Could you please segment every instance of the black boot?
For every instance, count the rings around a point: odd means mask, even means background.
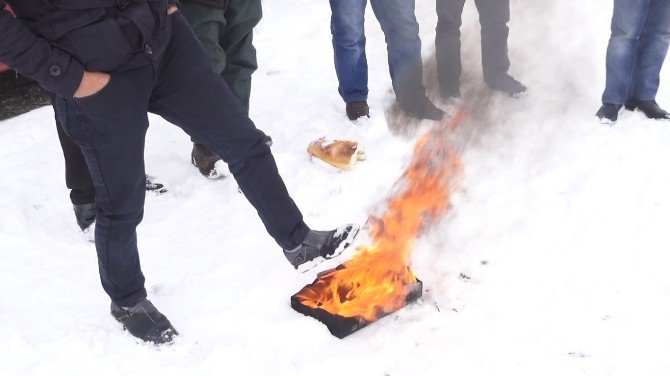
[[[350,224],[331,231],[318,231],[310,230],[307,236],[301,245],[293,250],[284,250],[284,255],[295,268],[302,272],[309,270],[326,259],[330,259],[340,254],[351,245],[359,230],[359,225]]]
[[[453,87],[440,87],[440,94],[443,99],[448,100],[456,99],[461,97],[461,93],[459,88],[460,87],[457,86]]]
[[[400,106],[406,114],[412,117],[420,119],[436,120],[440,120],[444,117],[445,113],[440,109],[435,106],[426,96],[422,96],[414,98],[408,102],[399,102]]]
[[[627,110],[632,111],[636,109],[636,108],[643,112],[647,118],[660,120],[663,119],[667,120],[670,119],[670,113],[669,113],[661,108],[660,107],[655,100],[642,101],[635,99],[630,99],[626,102],[625,106]]]
[[[604,103],[597,112],[596,115],[600,120],[604,124],[611,124],[615,123],[618,119],[618,115],[620,110],[622,106],[621,104],[608,103]]]
[[[527,90],[527,88],[508,74],[503,74],[486,81],[486,84],[492,89],[506,93],[511,96],[516,98],[517,97]]]
[[[157,310],[155,306],[147,299],[143,300],[131,307],[120,307],[112,303],[111,306],[111,314],[118,322],[122,323],[125,329],[129,331],[132,335],[146,342],[152,342],[156,345],[171,342],[174,336],[179,335],[167,318]]]
[[[354,102],[350,102],[346,104],[346,109],[347,117],[352,121],[356,120],[362,117],[369,117],[369,107],[366,101],[356,101]]]
[[[95,221],[96,217],[96,203],[90,203],[88,204],[77,204],[73,205],[74,210],[77,223],[82,231],[86,231]]]

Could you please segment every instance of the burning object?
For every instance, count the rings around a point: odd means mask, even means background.
[[[408,267],[416,239],[420,234],[443,217],[450,205],[451,191],[461,173],[460,158],[448,147],[446,132],[461,123],[462,115],[458,112],[449,124],[438,124],[417,142],[412,161],[394,187],[394,192],[386,204],[386,211],[380,216],[370,217],[370,245],[361,247],[351,260],[332,270],[320,274],[316,280],[302,289],[291,298],[291,307],[297,311],[323,322],[335,337],[342,338],[403,307],[421,296],[422,284]]]

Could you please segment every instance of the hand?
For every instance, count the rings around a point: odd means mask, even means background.
[[[174,6],[169,6],[167,12],[168,15],[171,15],[176,12],[179,8],[178,7],[173,5]]]
[[[85,71],[81,82],[79,87],[73,96],[76,98],[82,98],[90,96],[95,94],[99,92],[109,83],[110,79],[110,75],[106,73],[98,72],[89,72]]]

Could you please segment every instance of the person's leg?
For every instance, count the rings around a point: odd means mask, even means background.
[[[444,97],[460,97],[461,53],[460,28],[462,24],[462,16],[465,0],[437,0],[436,6],[438,19],[437,23],[435,44],[436,52],[437,69],[440,91]]]
[[[502,75],[506,75],[510,66],[508,55],[507,41],[509,32],[508,23],[510,19],[510,7],[509,0],[475,0],[479,15],[481,27],[482,64],[485,82],[490,82]]]
[[[365,50],[366,40],[364,30],[364,17],[367,0],[329,0],[332,13],[331,20],[331,28],[335,67],[339,83],[339,92],[344,101],[348,103],[367,100],[368,92],[368,68]]]
[[[95,203],[95,189],[83,154],[80,147],[65,133],[58,115],[55,115],[57,133],[63,153],[65,164],[65,179],[67,188],[70,189],[70,198],[73,205],[82,205]],[[52,95],[51,100],[55,110],[56,107],[54,101],[55,99]]]
[[[249,106],[251,90],[252,75],[257,69],[256,50],[253,45],[253,29],[260,21],[262,17],[262,8],[260,0],[230,0],[225,12],[226,26],[220,32],[219,38],[220,44],[226,53],[227,59],[227,64],[221,75],[224,80],[242,106],[248,110]]]
[[[619,106],[625,103],[629,96],[634,73],[639,42],[649,11],[649,7],[652,0],[614,0],[614,10],[611,28],[612,32],[607,51],[606,67],[607,67],[606,87],[601,101],[605,104],[614,104]]]
[[[121,307],[134,305],[146,297],[144,278],[140,266],[136,237],[136,227],[142,220],[145,191],[144,152],[145,134],[148,126],[147,105],[154,78],[154,70],[151,65],[113,74],[108,85],[95,95],[80,99],[57,99],[58,112],[65,131],[82,149],[95,187],[97,211],[95,241],[102,285],[114,304]]]
[[[225,16],[225,10],[212,8],[185,1],[180,4],[180,11],[186,19],[212,62],[212,70],[217,74],[222,74],[227,65],[227,59],[226,52],[220,42],[220,33],[225,27],[227,23]]]
[[[412,102],[413,98],[425,96],[425,88],[422,82],[422,72],[421,41],[419,37],[419,26],[415,16],[415,0],[370,0],[374,12],[381,25],[388,48],[388,60],[393,86],[398,102],[403,103]]]
[[[648,101],[655,100],[660,83],[660,73],[668,51],[668,47],[670,43],[670,0],[653,0],[650,5],[644,28],[640,38],[635,65],[635,69],[631,86],[630,97],[640,101]]]
[[[398,104],[409,115],[416,118],[438,120],[445,114],[431,103],[426,95],[426,91],[422,81],[423,73],[421,51],[421,41],[419,37],[419,26],[415,16],[415,0],[370,0],[373,10],[382,27],[387,45],[389,66],[392,83]]]
[[[183,17],[177,12],[172,17],[172,34],[170,43],[161,61],[158,81],[151,96],[150,110],[162,116],[202,142],[226,162],[245,196],[256,209],[268,232],[284,250],[293,249],[301,244],[310,230],[302,220],[302,215],[289,195],[277,169],[273,156],[264,141],[264,134],[256,128],[223,80],[212,72],[204,51],[200,47]]]

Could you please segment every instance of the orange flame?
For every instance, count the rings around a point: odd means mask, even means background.
[[[302,304],[312,308],[319,308],[344,317],[361,317],[368,321],[374,321],[385,313],[395,311],[406,304],[407,286],[417,281],[408,266],[415,241],[421,231],[440,219],[449,207],[452,186],[460,174],[461,169],[460,160],[454,152],[447,147],[446,131],[461,124],[463,116],[459,111],[448,126],[439,125],[424,135],[416,144],[412,161],[395,186],[398,191],[387,203],[387,210],[381,218],[371,218],[371,245],[359,247],[357,254],[340,268],[321,276],[314,284],[306,286],[296,296]]]

